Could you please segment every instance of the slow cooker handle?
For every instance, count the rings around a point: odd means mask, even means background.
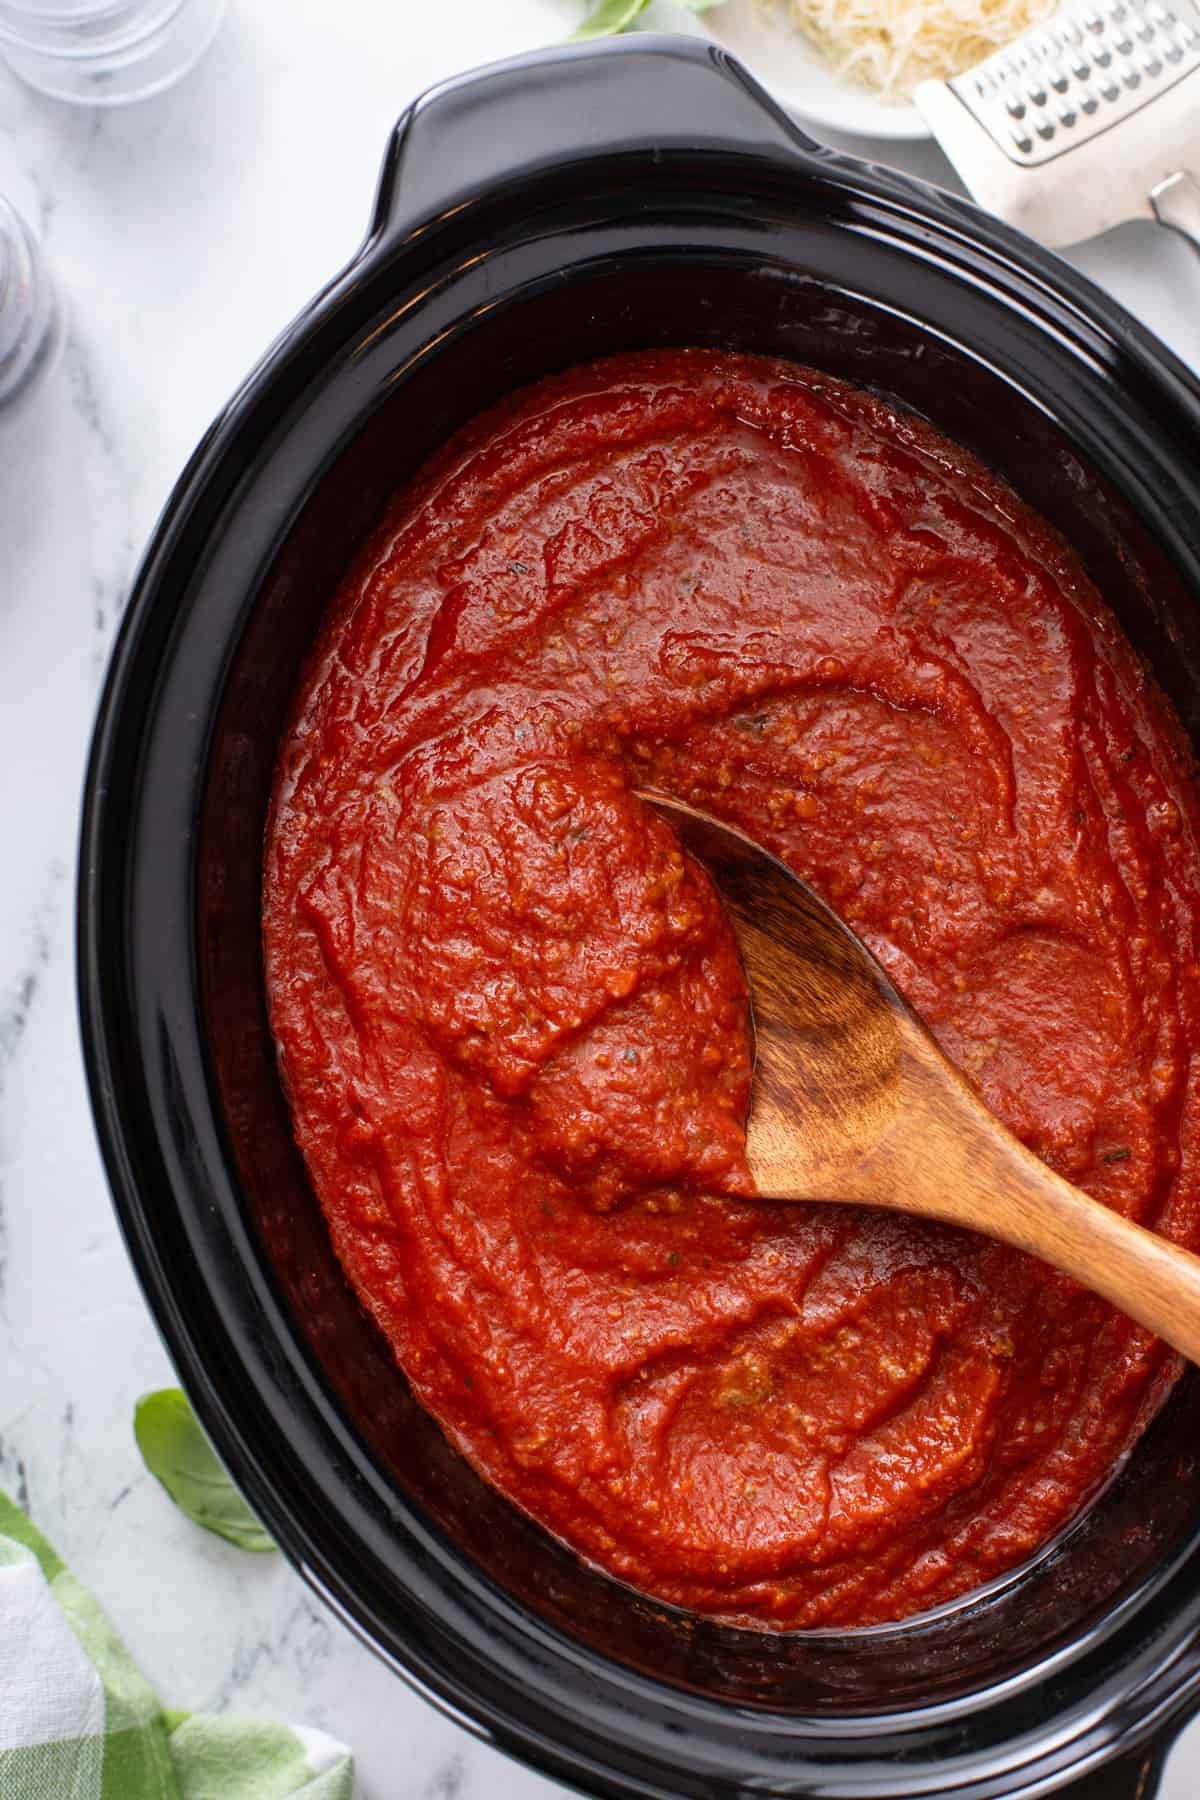
[[[367,248],[404,236],[489,190],[519,188],[524,178],[578,161],[675,148],[774,155],[783,147],[812,162],[832,154],[800,131],[736,61],[718,47],[697,39],[640,35],[598,43],[559,46],[453,79],[428,91],[401,117],[388,147]]]

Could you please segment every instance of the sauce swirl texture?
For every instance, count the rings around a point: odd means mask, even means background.
[[[630,789],[660,787],[745,828],[811,882],[865,939],[996,1114],[1053,1166],[1104,1202],[1192,1246],[1200,1239],[1197,799],[1180,730],[1077,563],[1054,535],[970,455],[885,401],[790,364],[705,350],[617,357],[540,382],[468,426],[403,490],[333,602],[284,737],[268,834],[263,922],[270,1012],[296,1132],[342,1263],[422,1400],[485,1477],[585,1556],[664,1601],[764,1628],[851,1625],[903,1618],[1011,1569],[1067,1521],[1131,1444],[1175,1371],[1162,1345],[1063,1276],[973,1235],[863,1209],[768,1207],[749,1200],[741,1129],[751,1076],[745,992],[736,952],[712,885]]]

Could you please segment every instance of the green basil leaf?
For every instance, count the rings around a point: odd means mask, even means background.
[[[584,22],[572,35],[573,41],[592,39],[622,32],[645,10],[650,0],[600,0]]]
[[[259,1552],[275,1550],[276,1545],[257,1520],[211,1448],[184,1394],[179,1389],[165,1389],[144,1395],[135,1405],[134,1432],[144,1463],[182,1512],[197,1524],[244,1550]]]

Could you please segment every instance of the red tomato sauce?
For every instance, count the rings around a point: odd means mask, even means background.
[[[972,1235],[865,1209],[769,1207],[749,1200],[742,1131],[750,1078],[745,985],[715,891],[631,788],[653,784],[737,824],[789,861],[863,936],[995,1113],[1050,1164],[1105,1203],[1191,1245],[1200,1238],[1197,1111],[1197,798],[1181,732],[1079,565],[1050,530],[965,452],[885,401],[787,363],[700,350],[626,356],[559,374],[466,427],[402,492],[333,602],[282,745],[265,861],[265,955],[271,1016],[297,1136],[346,1272],[423,1402],[484,1477],[588,1559],[666,1602],[765,1628],[851,1625],[898,1619],[969,1590],[1021,1562],[1069,1520],[1134,1440],[1175,1371],[1160,1343],[1049,1267]]]

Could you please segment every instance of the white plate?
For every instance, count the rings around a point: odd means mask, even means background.
[[[802,35],[789,29],[782,19],[777,24],[763,18],[756,0],[726,0],[725,4],[692,16],[702,33],[731,51],[787,110],[816,125],[865,136],[896,141],[915,141],[932,135],[920,113],[911,103],[893,104],[878,99],[868,91],[838,77]]]

